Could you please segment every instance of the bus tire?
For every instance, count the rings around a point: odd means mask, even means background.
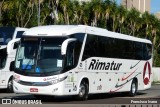
[[[134,96],[137,94],[137,83],[135,79],[134,78],[131,84],[130,93],[129,91],[129,96],[133,97]]]
[[[88,83],[87,83],[84,81],[82,81],[79,87],[78,99],[81,100],[87,100],[88,98],[88,91],[89,87],[88,89]]]
[[[7,92],[9,93],[13,93],[14,92],[13,89],[13,80],[14,79],[10,78],[7,85]]]

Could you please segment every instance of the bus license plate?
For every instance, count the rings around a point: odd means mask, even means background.
[[[30,88],[30,92],[38,92],[38,88]]]

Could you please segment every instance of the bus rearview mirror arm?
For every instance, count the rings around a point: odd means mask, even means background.
[[[67,47],[70,42],[77,41],[77,39],[73,38],[68,38],[70,39],[66,39],[62,44],[61,49],[61,55],[66,55],[66,53]]]

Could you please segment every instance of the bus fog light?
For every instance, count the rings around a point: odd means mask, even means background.
[[[54,88],[52,92],[54,93],[54,92],[58,91],[58,88]]]

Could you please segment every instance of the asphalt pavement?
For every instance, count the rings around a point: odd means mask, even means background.
[[[31,104],[33,103],[35,105],[31,105],[29,105],[33,107],[37,106],[36,104],[36,100],[39,105],[38,107],[44,106],[47,107],[53,106],[51,107],[65,107],[63,106],[70,107],[81,107],[79,106],[88,107],[148,107],[160,107],[160,85],[158,84],[154,84],[156,85],[152,85],[152,86],[150,89],[142,91],[138,91],[137,95],[134,97],[129,97],[127,94],[123,93],[106,94],[102,94],[90,95],[88,100],[86,101],[80,101],[70,96],[56,97],[50,97],[42,100],[40,99],[36,99],[34,96],[26,94],[20,94],[10,93],[6,93],[5,90],[0,90],[0,96],[1,100],[4,99],[11,100],[12,105],[13,103],[17,105],[18,103],[18,106],[13,105],[12,107],[19,107],[18,100],[21,105],[24,104],[26,104],[22,106],[28,106],[28,102]],[[8,106],[5,104],[1,104],[0,107],[3,106]],[[12,101],[15,100],[16,102]],[[11,105],[9,106],[11,107]],[[43,105],[40,105],[41,104]]]

